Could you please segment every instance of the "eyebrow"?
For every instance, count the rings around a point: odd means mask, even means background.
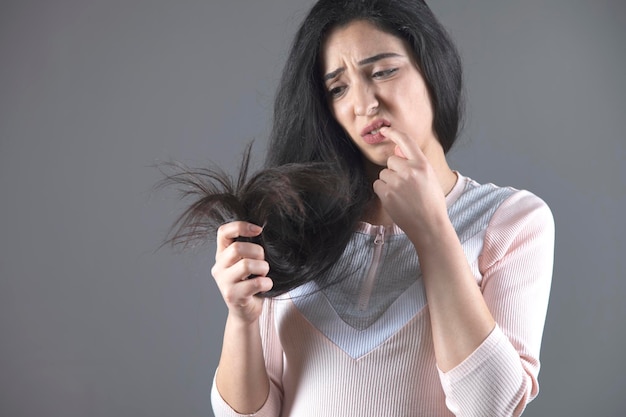
[[[366,58],[356,63],[360,66],[371,64],[380,60],[392,57],[400,57],[401,55],[396,53],[390,52],[385,52],[387,53],[382,53]],[[334,78],[341,73],[345,71],[345,67],[341,67],[324,75],[323,80],[325,82]]]

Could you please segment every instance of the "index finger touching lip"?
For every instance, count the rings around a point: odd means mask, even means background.
[[[403,157],[407,159],[413,159],[417,151],[413,148],[418,145],[414,142],[404,134],[390,127],[385,126],[380,129],[381,133],[397,145],[396,152],[395,150],[396,155]]]
[[[217,249],[219,253],[221,251],[226,247],[232,243],[237,237],[252,237],[257,236],[262,232],[263,228],[260,226],[244,221],[236,221],[224,224],[218,228],[217,235]]]

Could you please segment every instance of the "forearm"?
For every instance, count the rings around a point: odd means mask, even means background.
[[[497,325],[479,345],[458,365],[450,367],[441,367],[440,377],[446,396],[447,405],[455,415],[477,415],[518,416],[538,392],[539,354],[550,288],[553,258],[554,238],[554,224],[550,210],[542,200],[527,192],[516,192],[499,205],[497,210],[491,217],[483,238],[479,258],[473,258],[473,265],[481,275],[480,294],[476,306],[485,304]],[[426,249],[418,252],[423,258],[430,248],[437,248],[446,241],[446,229],[440,225],[441,232],[434,235],[438,242],[431,242]],[[445,272],[453,262],[455,252],[452,246],[444,245],[449,253],[449,261],[441,262],[441,273]],[[435,317],[443,304],[428,300]],[[427,263],[437,259],[435,254],[422,260]],[[467,340],[462,328],[459,332],[459,339]],[[445,347],[453,346],[453,340],[445,342]],[[477,292],[476,285],[471,285],[473,295]],[[434,333],[443,326],[433,325]],[[431,279],[433,275],[427,273],[425,280]],[[467,282],[475,283],[475,278],[471,277]],[[436,286],[430,285],[428,291],[432,291]],[[468,324],[471,316],[467,312]]]
[[[419,257],[428,301],[436,360],[440,369],[445,372],[455,367],[465,359],[484,341],[495,326],[495,322],[487,306],[468,264],[465,254],[452,225],[446,216],[436,223],[428,233],[421,232],[418,239],[413,240]]]
[[[226,323],[222,351],[216,378],[217,389],[222,397],[233,409],[242,414],[248,414],[256,412],[263,406],[269,394],[269,380],[266,369],[263,354],[258,319],[251,324],[241,322],[229,316]]]

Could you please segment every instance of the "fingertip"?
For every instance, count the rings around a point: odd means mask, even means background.
[[[259,277],[259,284],[261,292],[265,292],[269,291],[273,288],[274,284],[273,280],[271,278],[267,277]]]
[[[392,141],[395,142],[394,138],[389,134],[393,132],[390,128],[386,126],[382,126],[379,130],[379,131],[383,136]]]
[[[398,131],[391,127],[387,126],[382,126],[379,130],[383,135],[384,136],[395,142],[398,138]]]
[[[248,223],[248,230],[256,235],[260,234],[261,233],[263,229],[262,227],[252,223]]]

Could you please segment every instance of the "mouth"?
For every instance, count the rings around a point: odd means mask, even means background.
[[[390,122],[384,119],[378,119],[364,128],[361,132],[361,136],[372,135],[378,134],[380,130],[383,126],[387,127],[390,127]]]
[[[374,144],[382,142],[385,138],[380,132],[381,127],[390,127],[390,122],[384,119],[378,119],[364,128],[361,132],[361,135],[364,141],[369,144]]]

